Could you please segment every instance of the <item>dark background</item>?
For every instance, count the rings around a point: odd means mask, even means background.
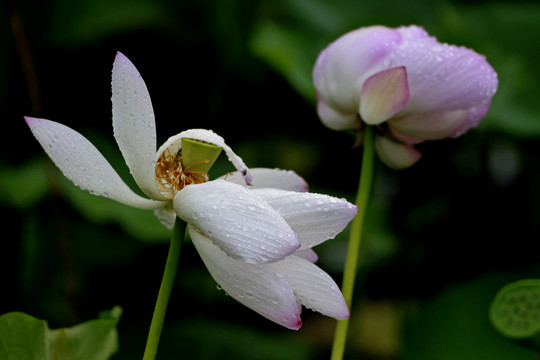
[[[424,157],[409,170],[395,171],[377,162],[372,200],[370,204],[358,286],[352,312],[348,359],[532,359],[537,352],[506,340],[490,326],[487,315],[490,302],[500,286],[517,279],[539,277],[540,193],[540,104],[538,92],[540,43],[540,3],[533,1],[416,1],[232,0],[228,1],[118,0],[2,0],[0,10],[0,118],[3,127],[0,145],[0,216],[4,233],[0,241],[0,313],[22,311],[49,322],[52,328],[70,326],[96,317],[99,312],[120,304],[124,311],[118,327],[121,347],[114,360],[141,358],[166,256],[169,234],[151,214],[86,194],[68,182],[50,162],[24,122],[23,115],[48,118],[67,125],[88,137],[103,153],[130,186],[136,189],[112,136],[110,76],[115,53],[120,50],[137,66],[149,89],[155,111],[159,143],[183,130],[195,127],[210,128],[219,133],[250,167],[276,167],[294,170],[310,183],[311,190],[354,200],[360,167],[361,149],[352,149],[353,137],[326,129],[316,117],[310,71],[319,51],[346,31],[369,25],[420,25],[441,41],[463,45],[485,54],[499,75],[500,84],[491,109],[481,126],[460,138],[420,144]],[[177,282],[170,303],[158,359],[327,359],[336,321],[305,310],[303,327],[296,333],[279,327],[232,300],[219,290],[189,242],[183,249]],[[320,265],[340,284],[348,231],[318,247]],[[216,177],[232,169],[222,157],[213,170]]]

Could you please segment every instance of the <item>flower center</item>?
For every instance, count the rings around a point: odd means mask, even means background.
[[[207,173],[202,171],[190,170],[199,165],[208,163],[211,160],[202,160],[188,166],[183,165],[181,151],[173,155],[168,149],[163,152],[158,160],[155,168],[156,182],[159,190],[162,195],[169,199],[173,199],[176,193],[188,185],[202,183],[208,181],[209,177]]]

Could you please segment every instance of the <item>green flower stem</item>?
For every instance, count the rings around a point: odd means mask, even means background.
[[[151,360],[155,359],[157,353],[158,345],[169,299],[175,280],[182,245],[186,227],[186,223],[180,219],[176,218],[167,259],[163,276],[151,323],[144,355],[143,360]]]
[[[356,198],[356,204],[358,208],[358,212],[352,222],[342,285],[342,292],[347,305],[351,308],[356,274],[365,216],[372,185],[374,164],[374,140],[373,129],[370,125],[365,128],[362,162],[359,185]],[[348,328],[349,323],[349,319],[338,321],[336,329],[332,351],[331,360],[339,360],[343,359]]]

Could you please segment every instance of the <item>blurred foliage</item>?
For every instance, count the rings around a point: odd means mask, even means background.
[[[113,140],[111,124],[110,75],[115,52],[120,50],[134,62],[147,83],[155,110],[159,143],[186,128],[213,128],[250,166],[291,168],[308,180],[311,190],[354,199],[359,174],[361,149],[351,149],[353,141],[348,134],[333,132],[323,127],[315,114],[311,70],[319,51],[346,31],[375,24],[394,26],[419,24],[443,42],[464,45],[484,54],[499,74],[500,86],[488,115],[479,128],[458,139],[421,144],[424,159],[406,171],[394,171],[378,165],[369,213],[347,353],[349,359],[531,359],[535,353],[499,335],[488,323],[488,307],[500,287],[513,280],[540,277],[538,262],[540,230],[540,105],[537,88],[540,70],[536,65],[540,47],[534,36],[540,33],[540,4],[534,1],[254,0],[109,0],[3,0],[0,9],[0,115],[5,125],[5,140],[0,143],[0,209],[4,234],[0,247],[3,288],[0,313],[21,311],[46,320],[55,328],[73,326],[118,303],[124,308],[123,320],[118,324],[119,350],[113,359],[133,359],[141,356],[165,260],[169,233],[149,211],[138,210],[87,194],[68,182],[46,157],[21,117],[25,115],[43,117],[63,123],[89,137],[133,189],[137,189]],[[183,249],[177,284],[170,303],[159,355],[161,359],[184,357],[192,359],[328,359],[335,321],[307,311],[303,316],[304,325],[298,333],[284,330],[246,309],[218,290],[190,244]],[[346,233],[318,247],[319,265],[340,281],[347,240]],[[210,174],[216,177],[233,169],[221,156]]]
[[[0,316],[0,356],[5,359],[50,360],[72,359],[77,360],[107,360],[118,350],[118,336],[116,327],[122,311],[120,307],[116,307],[109,311],[102,314],[99,319],[92,320],[69,328],[62,328],[53,330],[49,329],[46,321],[37,319],[21,312],[12,312]]]
[[[417,310],[417,315],[406,326],[407,331],[404,340],[404,350],[403,359],[426,360],[435,358],[439,360],[470,359],[491,359],[495,360],[518,359],[533,359],[538,350],[531,350],[517,345],[503,338],[493,328],[486,315],[486,310],[489,306],[494,294],[509,276],[501,273],[491,273],[457,285],[450,286]]]

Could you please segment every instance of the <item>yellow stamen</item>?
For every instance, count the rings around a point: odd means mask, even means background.
[[[169,199],[173,199],[176,193],[188,185],[202,183],[209,180],[208,174],[206,172],[196,171],[189,171],[191,167],[209,162],[209,160],[205,160],[192,164],[188,167],[184,167],[182,161],[182,156],[179,152],[173,155],[167,148],[162,154],[158,160],[155,169],[156,181],[158,188],[162,195]]]

